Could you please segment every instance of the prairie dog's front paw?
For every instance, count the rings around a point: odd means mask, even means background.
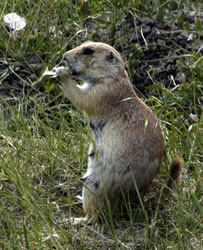
[[[53,70],[54,71],[56,72],[57,76],[61,77],[59,78],[70,77],[71,75],[71,70],[67,67],[59,66],[61,67],[54,67]]]

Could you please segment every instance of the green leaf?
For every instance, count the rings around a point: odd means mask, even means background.
[[[178,26],[181,30],[183,27],[183,26],[185,18],[185,14],[183,11],[182,13],[179,17],[177,21]]]

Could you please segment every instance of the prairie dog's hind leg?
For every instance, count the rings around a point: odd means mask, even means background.
[[[86,186],[84,183],[84,186],[82,190],[82,198],[83,208],[86,214],[89,218],[93,217],[95,214],[96,210],[99,210],[98,204],[98,200],[100,200],[100,195],[97,189],[98,189],[98,185],[99,181],[92,178],[92,181],[95,183],[90,183],[90,185],[89,186],[87,182]]]
[[[70,222],[73,226],[85,225],[89,224],[93,224],[95,223],[97,218],[93,211],[94,211],[93,207],[94,207],[93,203],[94,197],[93,193],[88,190],[87,188],[83,187],[82,196],[78,196],[78,198],[81,202],[82,200],[84,210],[86,215],[84,216],[86,217],[71,217]]]

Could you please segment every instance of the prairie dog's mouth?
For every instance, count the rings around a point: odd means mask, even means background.
[[[72,74],[72,78],[76,83],[78,85],[83,85],[85,81],[84,82],[84,78],[83,80],[79,75],[80,74]]]
[[[85,78],[85,74],[81,71],[76,70],[78,69],[71,68],[72,75],[71,73],[71,75],[73,80],[77,81],[78,82],[82,82],[86,80]]]
[[[72,77],[75,78],[79,78],[80,76],[80,72],[76,71],[77,70],[72,69]]]

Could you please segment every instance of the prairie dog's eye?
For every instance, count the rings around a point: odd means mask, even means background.
[[[90,55],[94,53],[94,50],[90,48],[85,48],[83,52],[84,55]]]

